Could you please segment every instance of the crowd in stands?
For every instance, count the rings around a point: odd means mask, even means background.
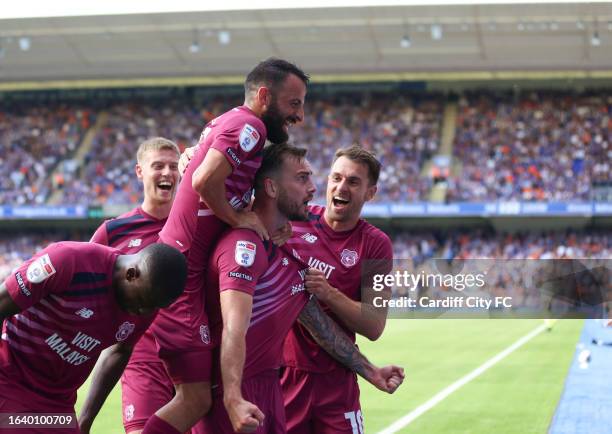
[[[45,204],[53,188],[51,175],[58,163],[69,161],[79,145],[84,135],[96,117],[90,109],[68,104],[47,104],[41,105],[17,103],[11,103],[9,108],[0,108],[0,170],[3,175],[0,181],[0,203],[16,205],[33,204]]]
[[[465,95],[459,99],[457,124],[453,149],[455,158],[463,165],[460,174],[450,179],[447,201],[489,201],[494,200],[555,201],[590,200],[592,195],[592,182],[609,182],[612,157],[612,96],[609,92],[587,93],[580,95],[560,93],[530,92],[519,96],[478,92]]]
[[[21,103],[0,106],[0,167],[5,175],[0,183],[0,200],[5,204],[44,204],[54,192],[59,191],[57,203],[75,203],[92,205],[136,203],[140,200],[141,188],[134,175],[135,151],[140,142],[153,136],[165,136],[185,147],[196,143],[205,124],[231,107],[243,103],[239,94],[196,98],[189,94],[151,98],[136,97],[124,102],[110,100],[87,108],[77,103]],[[471,91],[459,97],[453,152],[457,170],[448,178],[447,201],[557,201],[590,200],[595,197],[593,185],[605,187],[597,197],[607,197],[612,157],[612,94],[608,92],[574,94],[559,92],[494,93],[486,91]],[[427,201],[432,187],[431,173],[424,173],[425,164],[439,151],[445,103],[453,100],[436,94],[373,90],[360,92],[325,93],[318,89],[307,96],[305,123],[291,128],[291,142],[308,148],[318,190],[318,202],[324,196],[326,175],[336,149],[357,142],[376,153],[383,165],[376,200],[398,202]],[[85,134],[102,112],[109,115],[83,147],[87,151],[83,159],[74,159],[75,151],[82,145]]]
[[[314,169],[319,201],[325,194],[326,178],[336,149],[357,143],[376,154],[382,164],[376,200],[401,202],[424,200],[431,186],[430,178],[421,176],[422,165],[437,152],[440,142],[443,102],[441,98],[434,96],[418,96],[407,94],[372,93],[363,95],[309,96],[305,123],[291,129],[291,138],[294,143],[309,148],[308,158]]]

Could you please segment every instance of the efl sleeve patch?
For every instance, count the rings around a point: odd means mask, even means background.
[[[242,129],[240,133],[239,139],[239,143],[242,150],[246,152],[250,152],[256,145],[259,142],[260,136],[259,132],[252,126],[250,124],[246,123]]]
[[[26,274],[28,281],[32,283],[40,283],[56,273],[56,270],[50,260],[49,254],[45,254],[35,260],[28,266]]]
[[[250,267],[254,263],[256,255],[256,244],[248,241],[237,241],[235,249],[235,259],[236,263],[240,266],[246,267]]]

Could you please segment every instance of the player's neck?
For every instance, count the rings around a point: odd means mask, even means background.
[[[333,231],[338,232],[342,232],[349,231],[355,228],[359,221],[359,217],[346,221],[335,220],[330,217],[326,209],[324,212],[323,217],[326,223]]]
[[[282,214],[278,209],[275,203],[271,202],[264,204],[256,200],[253,205],[253,210],[258,216],[266,229],[270,235],[274,233],[284,226],[288,221],[287,217]]]
[[[150,201],[144,200],[141,207],[144,212],[158,219],[163,219],[167,218],[171,210],[172,202],[170,202],[163,204],[156,204]]]
[[[257,117],[261,118],[263,114],[263,109],[260,105],[255,102],[249,100],[245,100],[243,105],[251,110]]]

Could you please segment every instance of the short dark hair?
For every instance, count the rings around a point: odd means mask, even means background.
[[[187,263],[184,255],[174,248],[168,245],[161,243],[153,243],[146,247],[141,251],[143,258],[147,265],[148,277],[150,284],[151,294],[160,307],[164,307],[170,304],[181,295],[184,289],[187,277]]]
[[[381,168],[381,164],[374,154],[358,145],[353,145],[349,147],[340,149],[335,153],[334,162],[341,157],[345,157],[352,161],[365,165],[368,170],[368,176],[370,181],[370,185],[376,185],[379,178]]]
[[[266,86],[274,89],[285,81],[290,74],[295,74],[307,86],[310,80],[309,76],[296,65],[285,60],[273,57],[270,57],[257,65],[247,76],[245,82],[245,94],[255,90],[260,86]]]
[[[263,188],[263,180],[276,175],[279,171],[283,164],[286,156],[292,156],[299,160],[304,159],[307,152],[307,149],[294,146],[287,143],[282,143],[280,144],[270,144],[264,147],[263,152],[262,163],[255,176],[255,183],[254,181],[255,190],[257,191]]]

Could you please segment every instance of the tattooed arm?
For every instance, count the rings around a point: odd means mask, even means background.
[[[323,312],[315,297],[311,297],[301,312],[298,320],[311,334],[317,343],[337,361],[361,376],[380,390],[393,393],[403,381],[404,373],[403,368],[393,365],[379,368],[374,365],[362,354],[336,322]]]

